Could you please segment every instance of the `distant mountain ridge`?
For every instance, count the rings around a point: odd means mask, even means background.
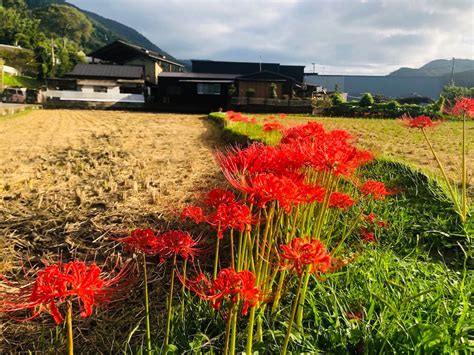
[[[419,68],[411,68],[403,67],[389,74],[389,76],[407,77],[410,76],[437,77],[443,77],[446,84],[451,82],[453,60],[439,59],[438,60],[434,60],[426,64]],[[454,59],[454,73],[453,77],[455,85],[467,87],[474,87],[474,60],[466,59]]]
[[[80,8],[63,0],[27,0],[26,2],[29,8],[35,9],[55,4],[70,6],[85,14],[91,22],[94,29],[92,38],[85,49],[92,51],[104,46],[115,40],[120,39],[140,46],[153,51],[158,52],[173,60],[177,61],[177,59],[153,43],[151,41],[134,29],[114,20],[106,18],[97,14]]]

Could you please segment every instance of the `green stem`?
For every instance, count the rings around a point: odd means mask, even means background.
[[[147,270],[146,261],[146,257],[144,253],[143,254],[143,262],[144,282],[145,304],[145,316],[146,326],[147,348],[147,354],[151,354],[151,336],[150,325],[149,304],[148,285]]]
[[[466,116],[464,113],[463,118],[463,122],[462,145],[462,212],[461,217],[463,224],[466,220],[467,216],[467,204],[468,206],[467,197],[467,168],[466,163],[467,165],[466,158]]]
[[[421,128],[421,130],[428,145],[436,161],[445,181],[448,187],[451,198],[455,206],[456,211],[461,217],[462,219],[462,213],[461,208],[459,205],[458,199],[455,193],[451,184],[444,168],[441,162],[424,129],[425,128]]]
[[[246,354],[252,355],[253,336],[254,324],[256,308],[252,307],[251,309],[248,323],[247,334]]]
[[[72,317],[72,304],[70,300],[68,300],[67,303],[67,337],[68,351],[68,355],[73,355],[74,352],[73,347],[73,338]]]
[[[218,264],[219,258],[219,246],[220,240],[219,236],[217,236],[216,247],[215,255],[214,266],[214,274],[213,272],[214,281],[217,277]]]
[[[231,267],[234,268],[235,268],[235,264],[234,247],[234,240],[233,229],[231,229],[230,234],[230,239],[231,257]]]
[[[299,329],[302,329],[303,313],[304,309],[305,297],[307,290],[309,282],[310,276],[310,272],[307,272],[304,278],[303,289],[302,287],[300,298],[298,304],[297,314],[296,319],[296,324]]]
[[[233,316],[234,305],[233,304],[230,310],[226,325],[225,339],[224,350],[223,354],[226,355],[229,353],[229,347],[231,331],[231,328]]]
[[[298,285],[293,303],[290,317],[284,342],[283,347],[283,349],[281,353],[282,355],[286,355],[291,333],[293,323],[298,306],[301,288],[304,274],[302,274],[299,278],[299,280]]]
[[[171,327],[172,306],[173,292],[174,286],[175,272],[176,260],[176,256],[175,254],[173,261],[170,287],[168,296],[167,315],[167,319],[165,336],[164,345],[164,351],[166,354],[168,346],[169,342],[169,335]]]
[[[183,280],[182,284],[181,301],[182,302],[181,307],[181,317],[183,321],[184,319],[184,314],[185,302],[186,284],[187,259],[185,259],[183,266]]]
[[[236,344],[237,324],[238,307],[237,306],[238,303],[234,304],[235,307],[233,312],[232,319],[231,332],[232,332],[231,336],[230,349],[230,355],[234,355],[235,353]]]

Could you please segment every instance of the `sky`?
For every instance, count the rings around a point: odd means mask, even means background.
[[[214,60],[278,62],[284,64],[306,65],[306,71],[315,71],[321,74],[353,74],[384,75],[401,67],[417,68],[432,60],[456,58],[474,59],[474,0],[257,0],[68,0],[74,5],[120,22],[137,30],[158,46],[178,59],[210,59]]]

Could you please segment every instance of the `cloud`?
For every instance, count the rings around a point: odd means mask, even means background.
[[[401,66],[418,67],[433,59],[456,57],[461,58],[474,58],[474,28],[472,14],[474,3],[470,0],[332,0],[314,1],[308,0],[255,1],[245,0],[206,0],[202,1],[180,0],[159,1],[147,0],[71,0],[73,4],[133,27],[159,46],[180,59],[201,59],[258,61],[261,56],[264,61],[306,65],[316,62],[318,72],[324,67],[326,72],[338,73],[347,72],[370,74],[385,74]]]

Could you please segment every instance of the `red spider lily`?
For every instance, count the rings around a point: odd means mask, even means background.
[[[236,198],[234,193],[230,191],[219,189],[214,189],[209,192],[207,197],[205,200],[205,204],[209,206],[214,208],[218,206],[222,203],[232,203],[236,201]]]
[[[265,132],[276,131],[280,131],[284,129],[284,126],[278,122],[276,121],[272,122],[269,122],[264,124],[262,130]]]
[[[250,209],[247,205],[234,202],[230,203],[222,203],[218,205],[215,211],[206,217],[206,220],[213,228],[218,230],[218,238],[222,238],[225,230],[230,229],[236,229],[243,232],[249,226],[254,223]]]
[[[457,101],[452,110],[451,109],[452,114],[459,115],[463,115],[463,114],[470,117],[474,117],[474,99],[465,97]]]
[[[288,118],[286,117],[288,116],[284,113],[279,113],[278,116],[282,119]]]
[[[405,115],[399,120],[403,123],[403,124],[411,128],[428,128],[437,126],[440,122],[433,122],[430,117],[422,115],[413,118],[409,116]]]
[[[362,228],[360,231],[360,232],[362,239],[363,240],[368,243],[374,242],[376,241],[375,236],[375,234],[367,229],[366,228]]]
[[[198,243],[192,237],[188,232],[177,230],[174,230],[163,233],[156,238],[159,240],[159,249],[160,261],[162,262],[166,259],[176,256],[180,256],[186,259],[194,259],[194,257],[197,252],[196,246]]]
[[[205,221],[205,216],[204,216],[202,208],[197,206],[188,206],[183,209],[183,210],[181,214],[181,218],[183,221],[188,218],[192,219],[196,223],[198,224]]]
[[[360,190],[364,196],[372,196],[374,199],[379,200],[384,200],[386,196],[395,194],[395,191],[391,190],[387,190],[385,184],[382,182],[371,180],[367,180],[360,188]]]
[[[153,255],[157,254],[160,246],[157,237],[151,229],[136,229],[132,231],[130,236],[124,238],[116,239],[116,241],[125,245],[129,248],[146,254]]]
[[[226,114],[226,116],[229,121],[236,122],[252,123],[256,123],[256,118],[254,117],[249,117],[245,116],[238,112],[228,111]]]
[[[310,272],[326,272],[331,266],[331,257],[322,243],[318,240],[309,240],[305,238],[294,238],[290,243],[281,246],[280,258],[284,260],[283,267],[291,269],[301,276],[302,274],[308,266]]]
[[[385,222],[381,220],[378,220],[376,216],[372,211],[369,215],[364,215],[364,219],[370,224],[376,225],[382,228],[387,228],[388,226],[389,225]]]
[[[96,264],[87,265],[83,262],[77,261],[71,261],[66,264],[59,262],[53,265],[48,265],[37,273],[35,280],[26,286],[14,289],[9,288],[0,294],[0,312],[13,312],[31,309],[34,315],[23,320],[26,321],[36,318],[43,312],[50,313],[57,325],[65,320],[59,309],[60,305],[68,301],[76,300],[81,311],[79,315],[83,318],[89,317],[92,313],[93,307],[101,303],[110,302],[113,297],[126,290],[130,284],[133,268],[126,262],[115,276],[106,276]]]
[[[304,141],[311,140],[319,140],[325,135],[325,131],[323,125],[315,122],[309,122],[304,125],[300,125],[293,127],[289,128],[284,132],[284,136],[281,141],[282,144],[286,144]]]
[[[349,142],[350,136],[347,132],[340,130],[336,130],[326,133],[323,129],[316,125],[315,136],[308,136],[303,139],[295,137],[290,134],[284,140],[292,145],[293,156],[298,157],[301,165],[309,166],[317,171],[326,171],[338,175],[343,175],[347,176],[351,174],[359,167],[373,159],[372,153],[365,151],[360,151]]]
[[[353,198],[347,194],[339,192],[333,192],[330,196],[329,203],[329,207],[332,208],[347,209],[351,207],[352,207],[355,202]]]
[[[210,301],[214,309],[219,310],[222,306],[224,301],[228,301],[235,304],[239,299],[243,301],[242,315],[247,315],[249,307],[255,307],[263,298],[261,290],[256,285],[256,277],[251,271],[245,270],[238,272],[233,268],[230,267],[220,270],[215,280],[211,281],[202,273],[197,276],[194,280],[186,279],[186,286],[198,295],[202,300]]]

